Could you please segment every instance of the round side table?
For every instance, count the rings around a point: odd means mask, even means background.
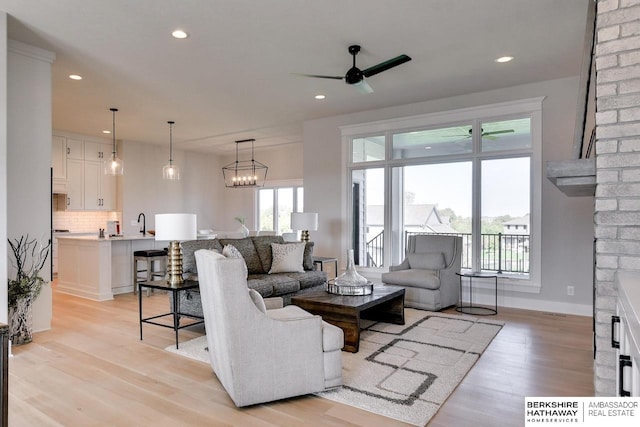
[[[497,275],[492,275],[480,273],[455,273],[459,276],[460,284],[459,303],[456,311],[467,314],[484,316],[489,315],[497,315]],[[495,300],[494,308],[474,305],[473,298],[473,279],[493,279]],[[462,298],[463,278],[468,278],[469,286],[469,300],[467,304],[463,303]]]

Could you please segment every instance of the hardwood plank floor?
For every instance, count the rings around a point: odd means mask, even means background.
[[[174,331],[152,325],[144,325],[144,341],[139,340],[137,297],[131,294],[117,296],[113,301],[98,303],[53,292],[53,329],[35,334],[33,343],[14,348],[9,369],[9,421],[11,426],[290,426],[402,426],[406,424],[351,407],[313,396],[305,396],[242,409],[235,407],[208,365],[175,355],[162,350],[174,342]],[[505,321],[505,326],[473,368],[431,421],[428,427],[461,426],[487,427],[524,425],[524,396],[593,396],[593,364],[591,342],[591,318],[511,309],[499,308],[499,314],[490,318]],[[169,308],[166,294],[154,294],[144,298],[145,314],[165,312]],[[180,331],[181,342],[203,334],[201,326]]]

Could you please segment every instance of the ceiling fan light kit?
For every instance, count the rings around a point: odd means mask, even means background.
[[[360,70],[356,65],[356,57],[362,48],[358,45],[352,45],[348,47],[348,52],[352,55],[353,61],[352,66],[344,76],[335,76],[308,74],[302,74],[303,76],[315,78],[319,78],[340,80],[344,80],[346,84],[354,86],[360,93],[372,93],[373,89],[365,80],[365,79],[395,67],[413,59],[407,55],[403,54],[368,68],[364,70]]]

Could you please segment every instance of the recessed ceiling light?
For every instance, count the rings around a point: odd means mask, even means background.
[[[515,58],[512,56],[502,56],[504,57],[500,57],[496,59],[495,58],[495,62],[502,63],[504,63],[512,61]]]
[[[184,39],[188,37],[188,34],[184,31],[179,29],[172,31],[172,36],[175,38],[180,39]]]
[[[105,134],[111,134],[111,131],[109,130],[103,130],[102,133]]]
[[[82,80],[82,76],[76,74],[72,74],[68,76],[70,77],[69,78],[73,80]]]
[[[315,95],[315,99],[320,100],[325,99],[326,97],[325,95],[319,94],[317,95]]]

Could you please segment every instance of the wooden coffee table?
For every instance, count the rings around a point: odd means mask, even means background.
[[[333,295],[325,291],[319,291],[292,297],[291,302],[296,305],[313,314],[319,315],[327,322],[341,328],[344,333],[344,346],[342,350],[356,353],[359,349],[360,325],[360,319],[374,320],[403,325],[405,323],[404,316],[404,303],[405,289],[401,287],[376,285],[371,295],[359,296]]]

